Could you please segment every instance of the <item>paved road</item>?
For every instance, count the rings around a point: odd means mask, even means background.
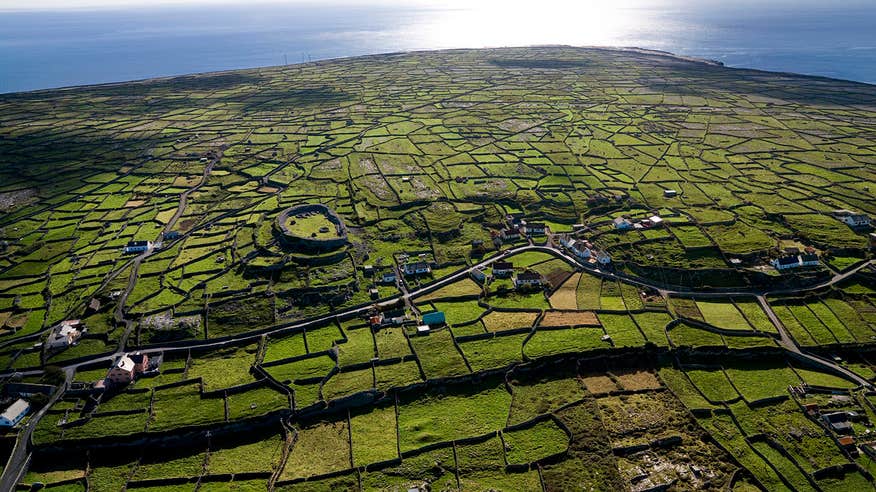
[[[164,232],[170,232],[184,212],[186,208],[189,195],[202,187],[206,182],[214,166],[221,159],[221,154],[213,157],[205,167],[201,180],[196,185],[180,194],[180,199],[178,207],[173,217],[169,220],[164,229]]]
[[[379,301],[384,303],[401,301],[412,306],[411,300],[469,276],[476,269],[482,269],[495,262],[524,251],[542,251],[552,254],[597,276],[618,280],[658,291],[663,295],[680,294],[701,298],[735,296],[755,296],[780,334],[780,345],[796,356],[846,375],[863,386],[872,388],[871,383],[853,372],[836,364],[832,361],[803,352],[794,342],[766,300],[766,295],[777,295],[794,294],[830,286],[851,276],[876,261],[868,261],[843,274],[838,274],[819,284],[805,288],[770,291],[757,291],[753,289],[732,290],[719,292],[700,292],[668,289],[639,278],[629,277],[581,262],[548,241],[548,245],[542,246],[531,243],[506,250],[425,286],[409,291],[404,287],[398,295]],[[167,352],[187,350],[191,348],[218,348],[248,340],[257,340],[263,336],[327,322],[336,318],[364,314],[374,307],[370,304],[295,323],[290,323],[268,330],[243,335],[220,341],[194,341],[180,345],[152,347],[143,352]],[[7,485],[16,483],[29,457],[30,437],[37,423],[51,405],[47,405],[44,409],[33,416],[22,433],[0,481],[0,490],[13,490]],[[117,314],[126,325],[126,334],[118,350],[122,352],[133,322],[123,318],[124,301],[133,287],[136,276],[136,266],[151,253],[151,249],[135,259],[128,287],[120,298]],[[65,366],[67,381],[71,381],[76,369],[84,365],[111,361],[118,357],[118,353],[96,357]],[[183,197],[175,219],[178,219],[185,207]],[[60,397],[63,391],[57,391],[52,398],[52,404]],[[205,171],[205,180],[213,163]],[[188,192],[194,191],[199,185]]]
[[[52,394],[45,406],[35,414],[31,416],[20,432],[17,440],[0,478],[0,491],[12,491],[20,481],[30,461],[31,455],[30,451],[32,435],[39,421],[56,401],[62,396],[72,379],[74,371],[67,368],[65,382],[57,387],[56,391]]]
[[[781,346],[796,356],[807,360],[812,363],[828,368],[841,373],[852,379],[865,388],[872,389],[874,385],[864,378],[828,359],[804,352],[800,348],[786,330],[783,324],[772,309],[766,299],[766,295],[791,295],[819,289],[833,285],[846,279],[875,262],[876,260],[867,261],[844,273],[833,275],[830,279],[815,285],[797,289],[788,289],[769,291],[760,291],[753,289],[746,289],[717,292],[701,292],[669,290],[647,282],[641,279],[636,279],[595,268],[588,264],[584,264],[560,251],[559,254],[568,261],[579,265],[600,276],[614,279],[657,290],[666,298],[668,295],[679,294],[695,298],[708,298],[734,296],[754,296],[758,301],[779,333]]]
[[[248,341],[257,341],[264,335],[270,335],[329,322],[338,317],[345,317],[365,314],[374,308],[374,304],[368,304],[362,306],[332,313],[327,315],[298,322],[289,323],[277,326],[271,329],[250,333],[224,340],[212,341],[208,340],[187,342],[182,344],[151,347],[141,351],[147,353],[185,351],[192,348],[209,349],[216,349]],[[439,280],[411,291],[378,301],[381,304],[401,301],[405,302],[433,291],[459,280],[468,277],[472,271],[478,268],[484,268],[496,261],[521,252],[533,250],[540,250],[548,252],[554,252],[549,247],[525,245],[507,250],[469,267],[460,270]],[[116,353],[99,356],[67,365],[65,369],[76,369],[83,366],[103,362],[110,362],[119,355]]]
[[[106,276],[97,291],[103,291],[109,283],[130,266],[132,267],[126,287],[122,294],[117,301],[117,306],[114,316],[115,322],[125,325],[125,330],[122,335],[117,353],[123,352],[133,327],[133,322],[125,319],[123,310],[127,298],[136,283],[138,270],[142,261],[152,255],[155,251],[151,246],[148,250],[132,258]],[[163,233],[170,232],[186,209],[188,196],[202,187],[205,183],[215,165],[220,160],[222,156],[214,156],[205,167],[202,177],[198,184],[180,194],[179,204],[176,212],[163,229]],[[0,342],[0,348],[6,345],[16,344],[24,341],[39,340],[50,328],[26,336]],[[161,240],[161,236],[155,240]]]
[[[410,300],[433,291],[468,276],[476,269],[483,269],[494,262],[515,254],[527,251],[543,251],[557,256],[597,276],[618,280],[659,291],[665,295],[678,294],[699,298],[735,296],[764,296],[766,293],[753,290],[744,290],[716,292],[702,292],[671,290],[665,289],[660,286],[638,278],[633,278],[587,264],[581,262],[560,249],[550,245],[543,246],[527,244],[506,250],[425,286],[379,301],[381,303],[402,301],[406,303]],[[257,340],[263,336],[324,323],[339,317],[353,316],[366,313],[373,308],[373,303],[358,307],[299,322],[288,323],[266,330],[217,341],[193,341],[182,344],[152,347],[144,350],[144,352],[180,351],[192,348],[219,348],[249,340]],[[819,288],[831,285],[845,279],[874,261],[865,263],[846,273],[837,275],[813,288]],[[88,364],[113,360],[118,354],[112,354],[97,357],[75,363],[65,367],[76,368]],[[770,292],[770,295],[799,293],[811,290],[813,286],[794,290],[778,291]],[[796,346],[786,333],[788,346]],[[777,327],[784,328],[780,323]],[[766,312],[771,313],[771,309]]]
[[[762,295],[757,295],[757,300],[771,321],[777,329],[780,335],[780,345],[790,352],[815,364],[830,368],[841,373],[866,388],[872,389],[873,385],[869,381],[850,370],[835,363],[834,361],[810,354],[802,351],[787,332],[784,325],[775,313],[767,301],[766,297]]]
[[[114,315],[115,323],[124,325],[124,330],[119,340],[118,347],[115,353],[117,355],[123,353],[126,349],[128,340],[135,326],[135,321],[126,318],[124,308],[129,296],[137,283],[139,268],[143,260],[152,255],[155,251],[154,247],[150,247],[131,261],[131,269],[126,287],[118,299]],[[205,167],[202,177],[197,184],[180,194],[178,207],[174,215],[168,222],[163,230],[162,235],[172,230],[185,211],[189,195],[202,187],[209,177],[215,164],[220,160],[222,156],[214,156]],[[162,239],[156,237],[156,241]]]

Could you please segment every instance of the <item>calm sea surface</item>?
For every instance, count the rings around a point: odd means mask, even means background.
[[[732,66],[811,74],[876,83],[876,1],[776,1],[748,2],[742,7],[735,0],[723,2],[668,0],[616,1],[618,7],[593,6],[605,2],[579,1],[572,8],[554,5],[548,8],[520,7],[487,6],[450,8],[299,5],[198,6],[52,12],[0,12],[0,93],[219,70],[274,65],[337,57],[404,50],[544,44],[635,46],[718,60]]]

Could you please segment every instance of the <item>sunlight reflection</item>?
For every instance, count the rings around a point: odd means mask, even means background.
[[[626,45],[647,27],[649,9],[643,8],[643,1],[631,0],[604,1],[586,0],[574,2],[555,0],[545,0],[537,2],[504,2],[488,0],[477,2],[470,6],[461,5],[451,10],[438,10],[424,23],[411,27],[411,35],[429,46],[446,48],[466,46],[471,47],[546,44],[598,45],[619,46]]]

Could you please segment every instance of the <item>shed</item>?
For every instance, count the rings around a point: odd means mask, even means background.
[[[443,311],[431,311],[433,312],[424,313],[422,316],[422,323],[428,325],[440,325],[446,323],[445,314]]]
[[[22,399],[18,399],[3,412],[0,416],[0,427],[13,427],[19,423],[30,410],[30,406],[28,402]]]

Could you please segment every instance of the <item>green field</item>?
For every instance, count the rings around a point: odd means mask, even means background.
[[[328,219],[325,215],[315,213],[300,217],[296,216],[288,216],[285,226],[289,233],[299,237],[319,239],[328,239],[338,237],[336,225]]]

